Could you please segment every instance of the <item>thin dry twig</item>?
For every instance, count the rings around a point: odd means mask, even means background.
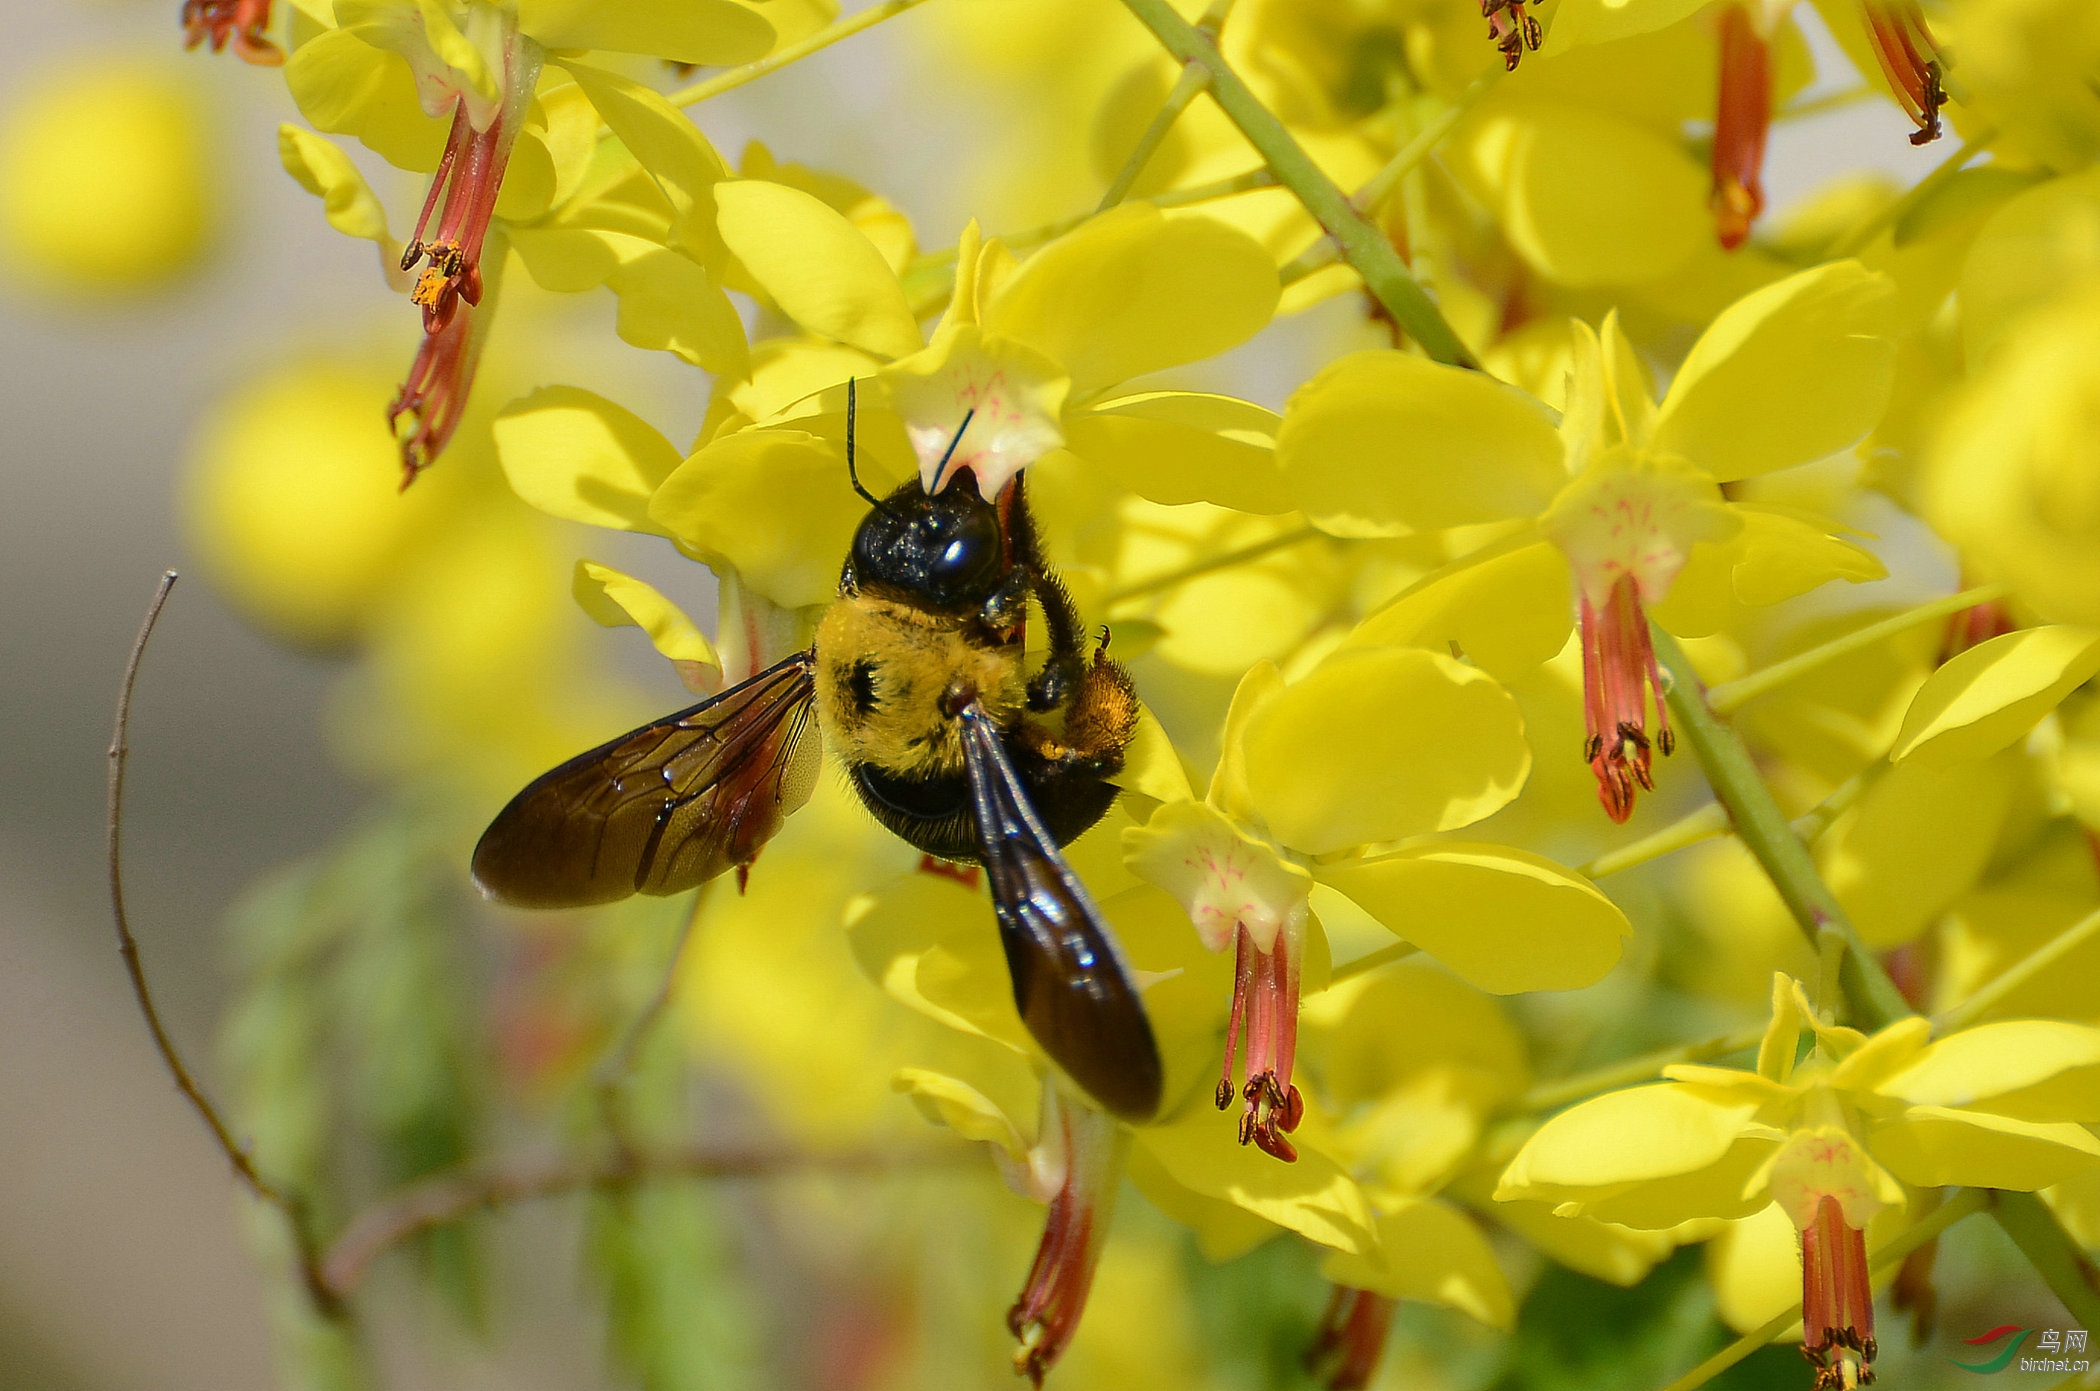
[[[733,1149],[711,1147],[653,1156],[617,1152],[599,1161],[518,1161],[429,1178],[415,1183],[371,1206],[350,1221],[329,1248],[319,1266],[320,1278],[334,1299],[348,1298],[377,1257],[421,1232],[444,1226],[474,1213],[587,1190],[623,1188],[640,1182],[673,1179],[765,1178],[794,1173],[864,1173],[956,1163],[973,1157],[974,1145],[949,1145],[916,1150],[825,1153],[765,1148]]]
[[[128,726],[132,697],[145,649],[179,575],[173,569],[164,572],[130,651],[123,674],[110,746],[107,791],[107,862],[113,919],[119,948],[137,1003],[163,1062],[179,1090],[210,1131],[241,1183],[258,1199],[280,1212],[292,1234],[303,1283],[318,1309],[332,1318],[341,1315],[341,1306],[321,1279],[318,1250],[302,1199],[262,1177],[246,1149],[236,1142],[217,1108],[190,1071],[164,1025],[147,980],[138,943],[128,921],[121,871],[122,803],[128,752]]]

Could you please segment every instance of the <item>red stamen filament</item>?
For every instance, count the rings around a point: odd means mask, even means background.
[[[1946,98],[1942,81],[1944,68],[1934,39],[1915,0],[1864,0],[1863,11],[1876,57],[1893,94],[1919,128],[1908,137],[1913,145],[1922,145],[1938,138],[1942,132],[1940,112]]]
[[[477,355],[470,312],[449,314],[435,330],[427,330],[405,381],[388,408],[387,416],[390,427],[405,413],[414,417],[414,429],[399,442],[404,473],[400,487],[405,490],[444,449],[464,412],[472,382]]]
[[[230,40],[236,56],[252,64],[268,66],[281,65],[285,60],[285,53],[264,34],[271,20],[272,0],[185,0],[180,17],[185,33],[185,47],[192,49],[208,41],[213,52],[222,52]]]
[[[1294,940],[1288,932],[1279,932],[1271,951],[1261,952],[1244,926],[1237,935],[1234,997],[1222,1073],[1214,1098],[1220,1111],[1230,1108],[1234,1095],[1233,1062],[1243,1027],[1246,1035],[1246,1078],[1239,1092],[1246,1105],[1239,1124],[1239,1140],[1285,1162],[1295,1162],[1296,1150],[1283,1134],[1295,1130],[1303,1116],[1303,1096],[1292,1083],[1299,994],[1299,972]]]
[[[412,299],[423,309],[425,334],[435,334],[446,326],[462,300],[470,306],[479,304],[483,291],[479,260],[499,191],[510,142],[501,116],[482,132],[473,129],[464,102],[457,102],[447,144],[413,234],[400,261],[403,272],[427,258],[428,264],[412,290]],[[435,236],[425,240],[434,215],[438,218]]]
[[[1584,668],[1585,752],[1597,779],[1601,804],[1616,823],[1629,819],[1639,790],[1652,790],[1651,742],[1647,734],[1647,709],[1652,691],[1656,730],[1652,746],[1666,756],[1674,750],[1674,737],[1668,725],[1660,670],[1655,657],[1636,581],[1624,574],[1616,582],[1601,612],[1584,597],[1581,607],[1581,638]]]
[[[1804,1355],[1816,1368],[1814,1391],[1844,1391],[1874,1381],[1872,1364],[1877,1352],[1873,1326],[1873,1303],[1863,1231],[1847,1225],[1835,1197],[1821,1197],[1812,1224],[1801,1233],[1803,1288]]]
[[[1068,1162],[1064,1182],[1049,1204],[1045,1227],[1020,1296],[1007,1313],[1007,1326],[1019,1343],[1014,1355],[1015,1370],[1038,1388],[1078,1328],[1112,1211],[1115,1188],[1120,1179],[1121,1138],[1111,1117],[1060,1104],[1055,1109]]]
[[[1747,239],[1751,224],[1764,208],[1761,172],[1771,115],[1772,89],[1769,46],[1742,5],[1725,9],[1720,22],[1720,73],[1716,123],[1711,161],[1713,182],[1710,200],[1721,245],[1732,252]]]
[[[1317,1373],[1324,1368],[1328,1391],[1359,1391],[1370,1384],[1384,1349],[1397,1301],[1373,1292],[1336,1285],[1314,1342],[1306,1357],[1306,1366]]]

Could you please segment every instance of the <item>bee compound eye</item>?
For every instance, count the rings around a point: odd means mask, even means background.
[[[928,561],[929,578],[945,589],[954,590],[973,588],[976,581],[991,579],[998,565],[1000,548],[997,524],[989,509],[967,512],[936,532]]]

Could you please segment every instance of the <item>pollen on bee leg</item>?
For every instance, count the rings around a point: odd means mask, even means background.
[[[1109,1225],[1128,1140],[1114,1118],[1057,1094],[1052,1083],[1045,1082],[1044,1128],[1055,1127],[1065,1160],[1062,1183],[1050,1199],[1044,1230],[1021,1293],[1007,1314],[1007,1326],[1018,1342],[1013,1357],[1014,1370],[1038,1388],[1077,1330]],[[1047,1134],[1037,1144],[1053,1142]]]
[[[1826,1194],[1820,1198],[1812,1222],[1801,1230],[1803,1285],[1803,1354],[1816,1369],[1814,1391],[1845,1391],[1874,1381],[1873,1362],[1877,1352],[1873,1322],[1873,1301],[1863,1230],[1848,1225],[1837,1198]]]
[[[1294,925],[1279,929],[1270,951],[1262,951],[1244,925],[1237,930],[1234,996],[1222,1074],[1214,1098],[1219,1109],[1229,1109],[1234,1096],[1233,1063],[1240,1037],[1245,1034],[1245,1083],[1237,1090],[1246,1105],[1239,1122],[1239,1140],[1285,1162],[1296,1161],[1296,1149],[1283,1135],[1296,1129],[1303,1115],[1303,1096],[1292,1082],[1299,997],[1299,950],[1302,930]]]
[[[1654,653],[1636,580],[1630,575],[1621,575],[1601,608],[1583,597],[1580,613],[1584,682],[1585,741],[1584,755],[1597,779],[1601,804],[1616,823],[1629,819],[1639,790],[1652,790],[1651,753],[1656,749],[1666,756],[1674,750],[1674,737],[1668,725],[1662,676]],[[1647,731],[1647,716],[1652,694],[1656,733],[1652,742]]]
[[[1769,42],[1756,26],[1748,9],[1740,4],[1728,6],[1720,18],[1720,75],[1711,165],[1713,182],[1710,200],[1719,241],[1724,248],[1733,251],[1747,239],[1751,225],[1764,208],[1761,174],[1771,116],[1772,90]]]
[[[1397,1301],[1370,1291],[1337,1285],[1333,1290],[1316,1337],[1305,1358],[1306,1367],[1322,1377],[1329,1391],[1359,1391],[1370,1384],[1384,1349]]]
[[[185,0],[181,10],[181,22],[185,32],[185,46],[192,49],[207,41],[213,52],[223,51],[230,41],[236,56],[253,65],[280,66],[285,60],[285,53],[264,34],[271,20],[272,0]]]

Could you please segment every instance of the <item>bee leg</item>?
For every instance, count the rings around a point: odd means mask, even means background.
[[[1121,666],[1098,651],[1074,685],[1061,739],[1036,725],[1023,726],[1031,750],[1044,768],[1075,777],[1105,778],[1120,770],[1137,725],[1138,701],[1129,676]]]
[[[1030,573],[1031,587],[1043,610],[1051,649],[1042,669],[1030,680],[1027,692],[1029,709],[1038,712],[1061,708],[1074,699],[1087,678],[1084,662],[1084,629],[1071,596],[1060,580],[1045,570],[1037,569]]]

